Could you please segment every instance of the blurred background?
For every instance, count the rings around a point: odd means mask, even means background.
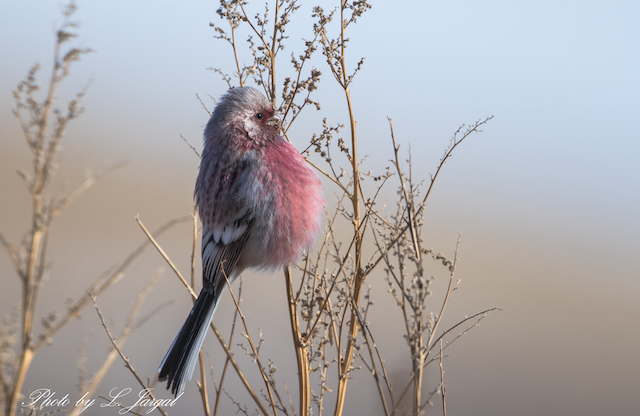
[[[463,233],[456,277],[463,279],[450,301],[444,327],[490,307],[501,307],[451,347],[444,363],[448,412],[459,415],[519,414],[622,415],[640,414],[640,329],[637,322],[640,311],[640,184],[638,118],[640,107],[639,3],[634,1],[561,1],[514,2],[490,1],[377,2],[349,31],[348,61],[354,66],[362,56],[366,62],[351,86],[364,170],[382,174],[393,156],[387,118],[391,116],[402,153],[411,149],[414,178],[429,179],[456,129],[492,114],[496,117],[459,147],[445,166],[427,206],[424,245],[452,257],[459,231]],[[232,49],[224,41],[216,40],[210,22],[226,27],[216,14],[217,1],[112,1],[79,2],[79,45],[96,50],[77,63],[57,95],[61,107],[91,79],[82,116],[70,124],[51,189],[56,192],[80,185],[88,170],[98,172],[124,159],[129,164],[100,180],[54,223],[47,257],[51,263],[35,322],[55,308],[64,311],[66,298],[78,298],[95,278],[120,261],[146,239],[134,219],[137,214],[151,231],[174,218],[187,216],[193,211],[193,190],[199,159],[180,136],[201,150],[201,134],[208,117],[196,95],[209,107],[228,87],[209,67],[233,71]],[[37,80],[45,86],[50,73],[55,30],[62,21],[60,2],[4,0],[0,7],[0,232],[10,241],[19,242],[30,225],[30,197],[16,169],[31,170],[31,158],[18,123],[10,111],[15,105],[11,93],[36,61],[43,65]],[[132,335],[124,349],[139,373],[151,378],[191,306],[191,299],[157,253],[148,248],[117,283],[97,299],[109,325],[120,328],[137,294],[161,265],[167,270],[144,305],[146,313],[167,300],[174,300]],[[108,350],[108,340],[93,307],[89,307],[35,357],[22,393],[44,387],[75,397],[78,392],[78,357],[87,356],[87,374],[97,370]],[[278,379],[297,397],[283,275],[249,272],[243,276],[242,307],[255,338],[261,328],[265,341],[261,356],[274,358]],[[391,377],[401,391],[411,367],[399,314],[380,272],[369,279],[375,303],[370,318]],[[331,124],[347,122],[346,103],[319,54],[313,64],[324,73],[316,98],[323,110],[308,110],[289,134],[297,148],[304,149],[325,116]],[[350,385],[345,414],[382,414],[373,379],[363,370]],[[159,242],[185,275],[189,274],[192,224],[187,220],[163,235]],[[287,47],[279,57],[282,68],[288,68],[291,52],[299,54],[312,34],[311,3],[304,3],[287,30]],[[6,252],[0,253],[0,314],[12,313],[21,289]],[[118,360],[94,396],[108,396],[111,389],[139,386]],[[199,414],[202,408],[193,382],[172,410],[174,414]],[[234,306],[226,293],[214,319],[224,334],[228,334]],[[227,375],[227,390],[235,399],[253,408],[234,374]],[[209,334],[205,344],[213,362],[223,360],[217,341]],[[441,376],[429,370],[425,390],[434,389]],[[90,414],[117,415],[117,409],[95,409]],[[237,411],[227,398],[221,415]],[[436,287],[432,310],[439,310],[440,298]],[[439,399],[427,413],[439,413]],[[248,373],[254,370],[249,359],[244,359]],[[326,11],[337,4],[321,1]]]

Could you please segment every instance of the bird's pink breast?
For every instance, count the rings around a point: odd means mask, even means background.
[[[263,246],[253,246],[253,253],[261,252],[259,256],[263,261],[258,267],[275,268],[295,261],[302,250],[311,247],[320,229],[324,202],[320,180],[294,146],[280,138],[262,149],[263,165],[259,177],[262,183],[261,199],[270,201],[268,209],[273,211],[263,213],[262,217],[268,221],[257,225],[256,233],[260,233],[260,228],[264,229],[264,238],[254,242]]]

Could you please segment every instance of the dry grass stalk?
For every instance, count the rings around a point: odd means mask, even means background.
[[[117,342],[112,335],[108,327],[105,322],[101,312],[96,302],[96,297],[90,294],[92,301],[94,307],[101,321],[103,327],[113,347],[117,352],[125,364],[137,381],[142,388],[147,390],[150,398],[155,402],[157,401],[151,389],[149,389],[142,379],[133,367],[129,360],[122,352]],[[168,416],[168,415],[162,406],[157,406],[157,408],[163,416]]]
[[[123,349],[122,348],[133,331],[146,321],[168,303],[164,303],[150,313],[138,319],[139,313],[148,294],[159,279],[163,272],[160,267],[154,276],[143,288],[139,293],[131,309],[118,338],[115,341],[119,349]],[[88,397],[92,397],[118,355],[118,351],[113,347],[107,355],[101,366],[87,383],[81,386],[81,392],[74,403],[77,403],[82,396]],[[76,413],[78,409],[74,408],[67,412],[69,416]]]
[[[69,76],[71,65],[91,50],[87,48],[69,47],[68,43],[78,35],[72,32],[79,25],[71,19],[76,9],[73,1],[63,8],[63,22],[56,32],[53,66],[44,98],[38,99],[39,84],[35,78],[41,66],[35,64],[13,93],[16,104],[13,114],[20,124],[26,143],[32,154],[33,168],[31,173],[21,169],[17,172],[25,182],[31,197],[32,212],[30,229],[20,244],[11,243],[0,234],[0,242],[5,249],[22,284],[21,304],[19,305],[20,325],[19,335],[2,347],[6,350],[15,351],[18,359],[0,363],[0,390],[6,415],[15,416],[17,401],[33,358],[41,347],[51,342],[54,335],[86,306],[89,298],[83,297],[70,307],[62,318],[54,311],[43,319],[44,330],[38,337],[34,336],[35,309],[38,302],[42,282],[49,267],[47,260],[47,250],[52,223],[71,203],[94,184],[101,175],[91,175],[78,187],[62,196],[52,197],[47,193],[50,182],[56,171],[55,157],[59,150],[60,141],[64,136],[69,123],[83,113],[81,102],[86,91],[86,87],[76,94],[63,111],[56,106],[56,93],[61,84]],[[103,291],[117,280],[120,274],[112,274],[109,278],[96,280],[92,285],[96,290]],[[103,173],[108,173],[122,164],[117,164]]]
[[[259,354],[251,337],[248,328],[245,317],[240,308],[238,301],[235,296],[227,276],[223,268],[222,272],[223,272],[227,285],[237,311],[240,317],[245,330],[244,336],[248,341],[251,348],[251,355],[257,365],[266,388],[270,405],[275,415],[279,414],[276,409],[280,408],[284,410],[284,405],[277,390],[270,379],[260,359]],[[278,400],[277,405],[274,397],[274,392]]]

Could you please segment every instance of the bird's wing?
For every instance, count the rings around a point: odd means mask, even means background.
[[[249,235],[251,220],[251,215],[247,212],[243,212],[233,221],[225,224],[203,225],[202,250],[203,282],[203,287],[214,291],[217,299],[225,283],[225,275],[231,282],[235,277],[234,270],[241,252],[245,245]]]

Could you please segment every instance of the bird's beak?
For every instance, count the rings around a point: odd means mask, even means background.
[[[280,131],[282,125],[282,121],[278,116],[274,116],[269,119],[269,124],[270,124],[278,131]]]

